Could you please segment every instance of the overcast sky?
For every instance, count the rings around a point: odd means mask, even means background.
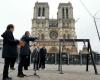
[[[80,18],[76,23],[75,25],[77,37],[80,38],[87,38],[91,40],[91,42],[93,50],[98,51],[100,52],[100,41],[98,39],[95,26],[94,25],[93,18],[89,16],[89,15],[80,2],[80,0],[0,0],[0,35],[5,31],[6,27],[9,23],[11,23],[15,25],[15,29],[14,34],[15,38],[20,39],[20,38],[24,33],[27,30],[31,31],[32,23],[31,21],[33,17],[33,9],[35,2],[48,2],[50,10],[50,18],[56,18],[57,16],[57,11],[59,3],[62,2],[62,3],[64,2],[66,3],[70,1],[72,3],[73,7],[74,18],[77,20],[79,18]],[[100,0],[82,0],[82,1],[87,7],[92,14],[93,15],[97,12],[96,18],[100,18]],[[100,19],[96,19],[98,25],[99,31],[100,33]]]

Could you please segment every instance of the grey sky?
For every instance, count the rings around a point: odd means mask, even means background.
[[[78,18],[80,18],[76,24],[75,23],[77,37],[80,38],[89,38],[91,40],[92,48],[95,50],[100,52],[100,41],[98,39],[95,27],[93,21],[93,20],[86,11],[82,5],[81,6],[80,0],[0,0],[0,34],[1,34],[5,31],[7,24],[12,23],[15,25],[15,30],[14,32],[15,38],[21,39],[20,38],[24,33],[27,30],[31,31],[31,24],[32,26],[31,22],[33,15],[33,8],[36,1],[43,2],[47,2],[49,3],[50,11],[50,18],[56,18],[57,16],[57,9],[60,2],[68,2],[68,1],[72,2],[73,8],[74,17],[77,21]],[[93,15],[98,11],[97,15],[95,16],[99,18],[100,18],[100,11],[99,13],[100,7],[99,8],[100,2],[100,0],[82,0],[83,4],[84,2],[85,4],[89,10],[92,14]],[[99,31],[100,33],[100,19],[98,19],[96,20],[98,24]]]

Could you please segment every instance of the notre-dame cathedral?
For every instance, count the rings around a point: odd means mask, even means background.
[[[48,54],[54,54],[59,53],[59,39],[76,39],[77,37],[75,30],[75,20],[73,16],[73,7],[71,3],[70,2],[66,3],[59,3],[57,15],[57,19],[50,19],[49,16],[49,7],[48,3],[44,2],[36,2],[34,8],[33,14],[32,25],[32,36],[39,36],[39,40],[38,42],[41,47],[41,45],[45,45],[45,46],[47,49]],[[77,43],[73,42],[67,42],[63,44],[65,45],[63,51],[66,53],[73,54],[77,54]]]

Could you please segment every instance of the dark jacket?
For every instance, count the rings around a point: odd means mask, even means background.
[[[37,39],[38,38],[30,37],[25,35],[20,39],[23,40],[25,43],[24,48],[23,46],[20,50],[20,55],[26,55],[26,56],[30,55],[30,48],[29,41],[33,41]]]
[[[31,56],[33,60],[33,62],[39,63],[40,61],[40,51],[37,50],[37,48],[35,48],[32,53]]]
[[[17,57],[18,53],[17,52],[17,45],[19,42],[19,41],[14,39],[13,33],[10,31],[6,31],[1,35],[3,38],[3,47],[2,56],[3,58],[10,57]]]
[[[47,52],[46,48],[41,48],[40,50],[40,54],[41,60],[45,60],[45,55],[46,57]]]

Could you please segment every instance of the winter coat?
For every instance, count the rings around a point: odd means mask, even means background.
[[[31,51],[30,52],[30,48],[29,41],[34,41],[38,38],[30,37],[25,35],[20,39],[23,40],[25,44],[23,48],[22,46],[20,50],[20,55],[23,55],[26,56],[24,55],[29,56]]]
[[[3,47],[2,56],[3,58],[10,57],[17,57],[18,53],[17,52],[17,45],[19,42],[19,41],[14,39],[13,33],[10,31],[6,31],[1,35],[3,38]]]
[[[35,48],[32,53],[31,56],[33,60],[34,63],[39,63],[40,61],[40,51],[37,50],[37,48]]]
[[[40,54],[41,60],[45,60],[45,55],[46,57],[47,52],[46,48],[41,48],[40,50]]]

